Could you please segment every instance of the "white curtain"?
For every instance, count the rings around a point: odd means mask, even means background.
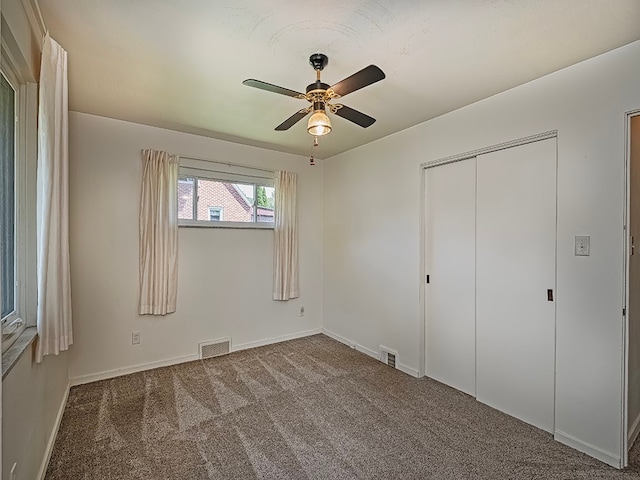
[[[177,192],[179,157],[162,151],[142,150],[143,171],[139,226],[139,275],[140,289],[139,314],[165,315],[176,311],[178,262],[178,233]]]
[[[280,170],[276,173],[275,186],[275,228],[274,249],[273,300],[287,300],[299,297],[298,276],[298,241],[296,196],[297,198],[297,174]]]
[[[44,40],[41,65],[39,92],[37,186],[37,282],[38,288],[37,325],[38,337],[36,360],[40,363],[44,355],[55,354],[67,349],[73,343],[69,254],[68,199],[68,140],[67,53],[47,34]]]

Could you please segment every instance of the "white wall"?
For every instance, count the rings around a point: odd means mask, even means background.
[[[56,357],[46,357],[41,364],[36,364],[33,360],[32,348],[28,348],[3,381],[2,401],[3,405],[2,443],[2,478],[10,479],[9,471],[16,462],[16,480],[32,480],[40,478],[39,473],[44,471],[44,463],[51,451],[56,431],[63,413],[68,391],[68,380],[67,351]]]
[[[325,161],[324,169],[323,292],[324,328],[376,352],[380,343],[398,351],[401,364],[416,371],[421,367],[420,252],[420,164],[426,162],[550,130],[558,130],[558,177],[556,421],[555,437],[612,464],[620,463],[622,430],[623,246],[625,112],[640,107],[640,41],[629,45]],[[591,257],[573,256],[573,235],[591,235]]]
[[[74,319],[74,346],[70,353],[70,377],[76,383],[134,370],[141,365],[149,366],[196,358],[198,342],[230,336],[234,347],[320,330],[321,324],[321,253],[322,165],[309,166],[308,158],[90,115],[71,112],[70,117],[70,205],[72,296]],[[205,228],[179,228],[179,279],[177,312],[163,317],[138,315],[138,227],[141,172],[140,151],[145,147],[194,157],[298,173],[300,298],[286,302],[271,301],[273,230]],[[132,331],[141,331],[141,345],[131,346]],[[305,317],[299,317],[300,306],[305,306]]]

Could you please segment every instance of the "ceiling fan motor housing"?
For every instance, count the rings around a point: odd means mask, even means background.
[[[330,85],[324,83],[319,80],[311,84],[306,87],[306,93],[308,94],[314,91],[320,91],[324,92],[330,88]]]

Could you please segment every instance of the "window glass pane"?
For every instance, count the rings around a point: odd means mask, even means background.
[[[252,222],[253,212],[253,201],[248,194],[252,196],[253,186],[244,184],[217,181],[199,178],[197,181],[197,216],[196,220],[209,221],[221,221],[214,218],[212,218],[210,212],[214,209],[218,209],[222,215],[221,220],[227,222]]]
[[[193,219],[193,211],[194,185],[195,179],[190,177],[180,177],[178,181],[178,219]]]
[[[250,183],[244,183],[192,176],[188,172],[184,172],[178,179],[178,219],[183,220],[194,220],[204,222],[237,222],[246,223],[261,222],[274,223],[275,188],[271,186],[258,185]]]
[[[258,185],[256,189],[257,195],[256,207],[257,221],[260,222],[274,222],[275,187],[262,186]]]
[[[244,195],[250,202],[252,204],[253,204],[254,196],[254,186],[250,184],[243,184],[235,183],[236,186]]]
[[[0,280],[2,290],[1,295],[1,317],[3,318],[15,311],[15,180],[14,117],[15,93],[13,89],[2,75],[0,75],[0,247],[1,251]]]

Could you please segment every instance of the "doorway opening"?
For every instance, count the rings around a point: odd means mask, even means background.
[[[623,465],[628,466],[628,453],[640,434],[640,109],[627,114],[627,133],[626,166],[627,195],[626,202],[627,216],[625,242],[626,310],[625,321],[626,343],[626,384],[622,442],[624,459]]]

